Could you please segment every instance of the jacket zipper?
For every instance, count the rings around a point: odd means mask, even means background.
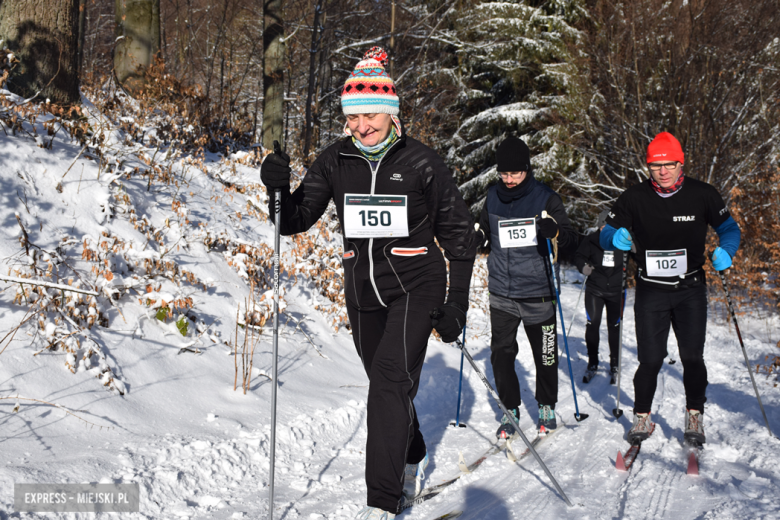
[[[397,141],[390,146],[383,156],[378,162],[375,169],[371,164],[371,162],[365,156],[352,154],[347,154],[341,153],[342,156],[359,157],[365,160],[368,164],[372,174],[372,179],[370,193],[369,195],[374,195],[376,179],[376,175],[383,159],[395,145],[401,141]],[[388,307],[383,301],[380,295],[374,279],[373,245],[374,238],[369,238],[369,251],[368,255],[369,259],[369,277],[376,296],[379,302],[383,307]]]

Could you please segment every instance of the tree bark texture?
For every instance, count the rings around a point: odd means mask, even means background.
[[[317,84],[315,75],[317,59],[317,54],[319,50],[319,42],[318,31],[320,23],[320,17],[323,7],[323,0],[318,0],[315,10],[312,31],[311,47],[310,48],[309,73],[307,95],[305,111],[304,147],[302,154],[305,166],[309,165],[308,156],[311,144],[312,136],[312,104]]]
[[[160,50],[160,15],[159,0],[116,0],[116,8],[115,12],[116,20],[117,41],[114,56],[114,70],[118,81],[125,89],[136,94],[145,81],[145,72],[154,62],[154,58]]]
[[[79,102],[78,42],[79,0],[0,0],[0,37],[20,60],[20,65],[7,84],[10,90],[25,97],[32,97],[37,91],[42,99],[49,99],[54,103],[67,104]]]
[[[283,0],[264,0],[264,24],[263,43],[264,47],[263,60],[263,86],[264,98],[263,103],[262,144],[264,148],[272,149],[274,139],[283,144],[284,110],[284,86],[283,77],[285,46],[283,39],[284,34],[283,15]]]
[[[86,19],[87,9],[86,0],[79,0],[78,38],[77,57],[77,73],[79,78],[82,78],[83,64],[84,48],[87,18]]]

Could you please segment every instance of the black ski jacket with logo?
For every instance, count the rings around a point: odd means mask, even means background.
[[[575,255],[575,262],[580,273],[587,262],[594,268],[587,280],[586,292],[599,297],[609,297],[619,295],[622,289],[623,265],[623,251],[610,251],[605,254],[613,256],[613,266],[603,266],[605,252],[599,244],[600,230],[586,236],[579,246]]]
[[[406,195],[409,237],[377,238],[344,238],[343,262],[346,299],[360,310],[376,310],[408,292],[429,283],[447,283],[447,273],[444,258],[434,238],[443,249],[450,263],[449,294],[447,299],[468,307],[468,292],[477,244],[472,218],[451,173],[437,153],[413,138],[402,136],[374,167],[348,137],[327,148],[308,170],[301,184],[292,194],[283,189],[281,199],[281,234],[290,235],[306,231],[319,220],[332,198],[335,203],[342,233],[344,234],[344,194],[389,195]],[[269,196],[269,208],[273,208],[275,197]],[[274,212],[269,211],[273,221]]]
[[[703,269],[705,261],[705,250],[708,225],[717,228],[731,216],[721,196],[714,186],[687,176],[679,192],[665,198],[658,195],[653,189],[649,179],[629,188],[621,194],[613,206],[605,223],[615,229],[624,228],[631,230],[637,252],[631,255],[637,263],[637,285],[662,290],[675,290],[686,286],[703,284],[706,279]],[[687,256],[687,274],[680,276],[663,277],[648,275],[647,251],[665,251],[685,249]]]

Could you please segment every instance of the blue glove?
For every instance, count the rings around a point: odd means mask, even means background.
[[[722,248],[716,248],[711,257],[712,265],[716,271],[722,271],[732,266],[732,259],[728,253]]]
[[[629,232],[626,228],[621,228],[614,234],[612,242],[614,247],[620,250],[625,251],[630,251],[632,248],[632,238]]]

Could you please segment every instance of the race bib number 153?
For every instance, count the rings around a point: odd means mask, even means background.
[[[508,248],[525,247],[537,245],[537,239],[535,223],[535,218],[523,218],[517,219],[502,220],[498,221],[498,229],[499,241],[502,248]]]

